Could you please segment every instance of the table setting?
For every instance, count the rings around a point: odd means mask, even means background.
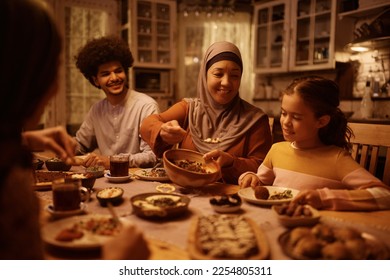
[[[101,235],[97,239],[87,233],[79,241],[61,242],[54,240],[62,230],[71,228],[81,221],[82,224],[100,217],[104,218],[104,224],[112,223],[112,209],[121,222],[133,222],[143,231],[151,251],[151,259],[269,259],[276,260],[303,259],[301,255],[286,250],[290,243],[286,242],[286,236],[291,236],[294,229],[302,227],[306,228],[324,224],[334,230],[345,227],[351,228],[362,236],[359,240],[368,244],[380,245],[385,250],[375,253],[372,246],[359,258],[382,259],[389,259],[390,235],[390,211],[358,212],[318,211],[313,208],[314,218],[304,217],[301,222],[294,217],[281,217],[280,206],[287,204],[299,191],[292,189],[287,190],[291,197],[284,199],[266,200],[256,197],[252,189],[241,189],[236,185],[227,184],[214,180],[201,186],[191,187],[186,182],[184,186],[177,183],[177,177],[167,170],[165,163],[158,172],[148,176],[152,169],[127,168],[129,179],[116,181],[104,176],[97,177],[87,200],[82,201],[83,213],[75,213],[67,217],[61,217],[50,212],[47,207],[53,204],[52,188],[35,189],[41,204],[41,219],[43,239],[46,244],[46,254],[49,259],[100,259],[99,249],[109,236]],[[237,231],[228,233],[238,242],[244,239],[246,228],[250,228],[256,243],[245,251],[223,249],[224,240],[220,240],[217,233],[211,230],[216,224],[222,226],[226,224],[241,224]],[[121,191],[120,199],[109,206],[101,202],[98,195],[108,190],[117,189]],[[267,185],[270,195],[286,192],[286,188]],[[86,168],[81,166],[71,166],[70,173],[86,173]],[[324,255],[317,253],[305,258],[319,259],[334,257],[331,253]],[[234,206],[234,210],[220,210],[223,203]],[[348,253],[338,256],[350,259],[355,258],[356,254]],[[203,244],[203,239],[215,239],[214,242]],[[209,225],[202,229],[198,226],[209,221]],[[209,231],[209,237],[199,235]],[[46,172],[45,168],[35,172]],[[111,170],[105,170],[103,174],[108,174]],[[153,179],[157,175],[162,177]],[[327,245],[323,241],[321,246]],[[84,232],[89,231],[83,227]],[[315,246],[320,247],[317,242]]]

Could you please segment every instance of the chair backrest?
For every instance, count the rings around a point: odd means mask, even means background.
[[[347,123],[352,130],[355,136],[351,141],[353,148],[352,156],[357,162],[371,173],[382,180],[385,184],[390,186],[390,125],[359,123]]]

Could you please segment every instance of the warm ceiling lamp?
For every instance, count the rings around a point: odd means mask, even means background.
[[[178,8],[185,18],[191,13],[198,17],[201,13],[205,13],[209,18],[214,14],[220,17],[224,14],[233,15],[235,11],[235,0],[220,0],[216,1],[208,0],[199,0],[195,1],[191,0],[183,0],[179,2]]]

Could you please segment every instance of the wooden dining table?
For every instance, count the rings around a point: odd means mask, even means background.
[[[86,202],[85,214],[110,214],[108,208],[100,205],[96,197],[96,193],[103,188],[116,186],[125,190],[122,203],[114,207],[116,213],[123,219],[129,220],[142,229],[151,251],[151,259],[158,260],[187,260],[191,259],[188,249],[191,225],[196,218],[201,215],[216,214],[210,204],[210,198],[226,194],[231,194],[239,192],[239,186],[221,183],[215,183],[199,188],[183,188],[170,182],[165,182],[142,180],[134,174],[129,181],[117,183],[109,182],[106,177],[97,178],[90,200]],[[134,214],[130,200],[132,196],[143,193],[157,192],[156,186],[167,183],[175,187],[174,193],[186,195],[190,198],[190,202],[187,213],[172,219],[156,220],[142,218]],[[320,211],[321,217],[319,221],[337,226],[349,226],[373,235],[383,242],[390,248],[390,210],[384,211],[362,212]],[[291,259],[283,251],[278,239],[281,234],[288,230],[280,224],[274,211],[268,206],[249,203],[244,200],[241,209],[233,215],[243,215],[253,220],[266,237],[270,250],[269,259],[276,260],[286,260]],[[46,244],[45,252],[47,259],[100,259],[100,250],[73,250],[54,247]],[[47,210],[48,205],[52,204],[52,191],[48,189],[35,191],[41,203],[41,223],[43,228],[56,220]],[[84,168],[80,166],[73,166],[70,172],[84,172]],[[132,174],[138,169],[132,168],[128,171]]]

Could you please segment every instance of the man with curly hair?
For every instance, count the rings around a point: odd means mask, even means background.
[[[88,154],[84,161],[83,166],[104,165],[107,170],[110,164],[109,159],[110,155],[122,153],[130,153],[130,167],[149,167],[155,165],[156,157],[148,144],[141,139],[139,129],[141,121],[147,116],[159,112],[158,103],[152,98],[143,93],[129,89],[129,81],[128,70],[133,64],[133,57],[127,43],[118,37],[108,36],[90,40],[76,55],[76,66],[89,82],[94,86],[104,91],[106,98],[94,104],[89,111],[84,121],[76,134],[76,139],[79,145],[78,154]]]

